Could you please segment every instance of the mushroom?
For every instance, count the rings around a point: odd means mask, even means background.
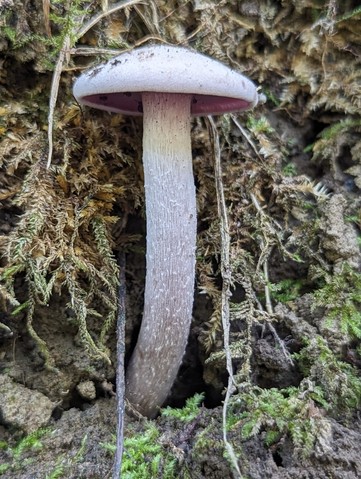
[[[134,115],[143,115],[143,158],[145,190],[147,239],[146,252],[146,277],[143,318],[137,342],[127,369],[126,397],[140,413],[151,418],[155,416],[167,397],[178,372],[186,347],[192,316],[195,273],[196,225],[196,198],[193,174],[190,127],[191,116],[216,115],[248,109],[255,106],[259,99],[255,85],[242,75],[219,62],[189,49],[165,45],[155,45],[137,49],[124,53],[81,75],[74,84],[74,97],[82,104],[111,112]]]

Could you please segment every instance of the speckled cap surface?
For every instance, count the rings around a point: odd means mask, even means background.
[[[164,45],[154,45],[140,48],[124,53],[82,74],[75,82],[73,91],[75,97],[79,103],[99,109],[131,115],[142,115],[142,92],[175,93],[182,93],[191,95],[191,114],[196,116],[209,115],[214,115],[245,110],[252,108],[257,104],[259,97],[256,86],[251,81],[241,74],[216,60],[186,48]]]

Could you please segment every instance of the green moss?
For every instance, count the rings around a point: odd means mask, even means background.
[[[15,460],[19,459],[25,451],[32,450],[40,450],[43,446],[40,439],[49,432],[49,429],[41,428],[28,435],[21,439],[18,443],[12,450],[12,455]]]
[[[10,470],[15,471],[23,469],[26,465],[34,462],[36,457],[32,457],[32,454],[36,455],[43,447],[41,440],[50,430],[46,428],[42,428],[31,433],[19,440],[19,442],[14,446],[10,446],[3,441],[1,449],[6,449],[7,455],[11,458],[8,463],[0,464],[0,476]],[[24,457],[29,455],[31,457]]]
[[[18,198],[18,204],[24,207],[25,211],[8,243],[8,265],[1,270],[0,278],[3,293],[14,308],[14,314],[26,309],[26,319],[28,331],[36,342],[45,362],[45,366],[51,369],[54,365],[46,344],[38,335],[33,324],[34,317],[38,304],[47,305],[55,291],[66,289],[69,294],[69,307],[74,311],[80,337],[91,356],[110,362],[105,342],[108,332],[115,320],[117,307],[118,267],[111,248],[110,229],[115,219],[109,215],[116,198],[117,187],[109,184],[97,184],[92,191],[87,190],[77,206],[59,185],[57,175],[45,171],[43,165],[35,164],[30,170]],[[20,272],[25,272],[26,281],[28,286],[28,299],[20,305],[14,291],[14,283]],[[91,315],[97,317],[103,323],[98,338],[92,337],[88,329],[88,319]],[[101,169],[102,165],[88,165],[88,171]],[[62,184],[64,188],[70,187],[65,178]],[[63,177],[67,174],[63,167]]]
[[[161,432],[156,423],[149,421],[145,421],[143,430],[132,435],[132,429],[129,428],[124,439],[124,449],[122,461],[122,479],[154,479],[161,477],[164,479],[173,479],[181,477],[187,479],[189,476],[186,468],[181,468],[178,460],[167,444],[162,441]],[[195,420],[200,412],[200,404],[204,398],[204,394],[195,394],[193,397],[188,399],[185,406],[181,409],[168,407],[161,410],[161,414],[163,418],[176,420],[184,423],[188,423]],[[103,448],[110,452],[112,456],[116,453],[115,438],[113,443],[106,443],[102,444]]]
[[[305,340],[305,345],[299,353],[293,355],[304,376],[299,386],[280,389],[274,388],[266,389],[251,385],[245,386],[244,391],[232,397],[227,419],[227,427],[229,431],[239,431],[241,438],[245,440],[257,435],[263,430],[265,433],[264,440],[266,447],[278,442],[283,438],[290,437],[295,447],[295,451],[302,456],[307,456],[312,453],[314,445],[317,440],[330,434],[330,421],[325,417],[327,412],[329,416],[348,418],[361,406],[361,380],[354,368],[337,357],[328,345],[327,340],[319,335],[314,338]]]
[[[298,387],[291,387],[279,390],[275,388],[267,389],[253,387],[239,396],[237,402],[233,400],[233,405],[230,410],[228,418],[228,430],[240,430],[241,438],[246,439],[256,435],[262,430],[266,430],[265,443],[268,446],[287,436],[291,438],[297,450],[305,456],[310,454],[317,436],[325,426],[323,417],[320,413],[316,416],[309,413],[311,409],[317,410],[321,407],[327,406],[321,389],[306,381]]]
[[[85,15],[89,13],[89,4],[83,0],[75,0],[66,4],[62,1],[52,1],[51,10],[48,17],[42,18],[45,27],[43,31],[37,32],[30,31],[25,11],[20,10],[15,13],[10,10],[5,13],[0,23],[0,36],[8,40],[9,44],[9,51],[24,50],[37,50],[38,58],[43,67],[51,71],[54,69],[55,61],[57,56],[64,45],[64,38],[69,35],[73,45],[77,39],[76,36],[76,31],[81,25],[82,20]],[[49,31],[47,35],[44,31],[47,27]]]
[[[284,176],[292,177],[297,175],[297,169],[296,165],[290,162],[289,162],[282,168],[282,172]]]
[[[342,268],[341,272],[333,275],[325,274],[323,280],[325,284],[314,293],[315,302],[313,306],[325,308],[326,313],[326,326],[334,328],[338,330],[350,340],[355,339],[361,339],[361,274],[345,263]]]
[[[56,466],[53,471],[52,470],[49,475],[48,473],[45,479],[58,479],[64,477],[65,469],[61,464],[63,458],[60,458]]]
[[[275,284],[273,283],[269,283],[270,290],[273,298],[278,301],[283,303],[287,303],[296,299],[300,296],[300,292],[305,282],[301,280],[285,279]]]
[[[0,475],[1,475],[5,473],[10,469],[11,465],[12,464],[5,463],[4,464],[0,464]]]
[[[305,347],[298,353],[294,355],[303,373],[309,380],[314,382],[321,390],[323,396],[327,402],[327,407],[332,414],[338,416],[341,414],[350,416],[361,404],[361,379],[358,374],[356,369],[349,364],[339,359],[329,346],[326,339],[320,336],[305,341]]]
[[[186,405],[180,409],[167,407],[167,408],[162,409],[162,416],[165,417],[178,419],[184,422],[189,422],[193,420],[198,416],[199,412],[199,407],[201,403],[204,398],[204,394],[196,394],[191,398],[186,401]]]
[[[173,455],[169,453],[159,441],[160,433],[157,427],[152,422],[147,422],[143,431],[132,436],[124,438],[124,450],[122,462],[122,479],[153,479],[160,477],[167,479],[174,479],[178,477],[175,472],[177,462]],[[114,444],[107,443],[101,445],[113,455],[117,449]]]
[[[45,447],[42,442],[41,439],[48,435],[51,431],[49,428],[42,428],[22,438],[14,447],[7,447],[7,454],[10,458],[8,462],[0,465],[0,476],[8,471],[25,471],[28,466],[39,460],[39,452]],[[69,471],[75,464],[80,462],[83,459],[87,442],[87,435],[85,435],[82,440],[79,448],[75,455],[65,461],[65,457],[63,454],[57,459],[55,467],[50,473],[46,475],[45,479],[56,479],[69,476]]]
[[[147,429],[141,434],[130,438],[126,438],[124,442],[124,451],[122,471],[122,477],[125,479],[132,479],[136,477],[140,479],[146,479],[154,477],[164,477],[164,479],[171,479],[175,477],[174,472],[176,461],[170,454],[164,454],[163,448],[158,441],[160,434],[158,429],[153,425],[149,425]]]
[[[361,125],[361,120],[357,119],[358,120],[352,119],[345,119],[333,124],[329,127],[325,128],[320,135],[320,138],[324,140],[330,140],[335,138],[341,133],[346,130],[351,128],[360,127]]]
[[[266,134],[270,134],[274,132],[274,130],[271,126],[267,118],[263,116],[259,118],[256,118],[250,115],[248,118],[247,122],[247,126],[254,134],[258,134],[262,133]]]

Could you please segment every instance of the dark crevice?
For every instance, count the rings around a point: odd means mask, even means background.
[[[276,450],[276,451],[272,453],[272,456],[275,463],[278,467],[283,467],[283,459],[280,453]]]

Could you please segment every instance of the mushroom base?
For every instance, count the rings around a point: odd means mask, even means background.
[[[192,164],[192,157],[190,135],[190,112],[191,96],[181,94],[144,93],[143,98],[144,121],[143,148],[147,227],[146,278],[143,319],[137,343],[127,371],[126,390],[126,397],[140,413],[149,417],[154,417],[167,397],[178,372],[187,342],[192,315],[195,269],[196,225],[196,203]]]

